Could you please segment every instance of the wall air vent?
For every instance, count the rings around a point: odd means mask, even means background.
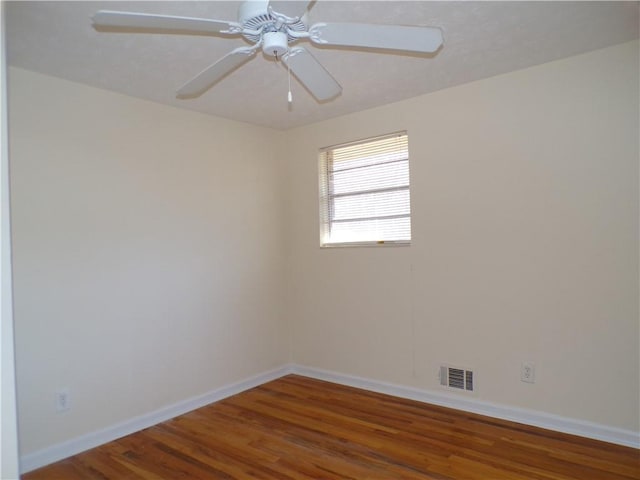
[[[457,390],[474,392],[474,375],[472,370],[442,365],[440,368],[440,383],[442,386]]]

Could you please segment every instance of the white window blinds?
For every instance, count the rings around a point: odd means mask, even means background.
[[[325,148],[320,151],[320,171],[321,245],[326,246],[364,244],[409,243],[411,239],[408,140],[406,132],[402,132],[357,142]]]

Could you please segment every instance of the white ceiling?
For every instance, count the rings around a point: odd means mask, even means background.
[[[231,20],[236,20],[239,2],[195,1],[93,2],[6,2],[6,25],[8,60],[10,65],[165,104],[282,130],[393,102],[449,87],[639,38],[639,2],[520,2],[340,1],[318,0],[312,4],[309,14],[311,24],[322,21],[431,25],[443,28],[445,41],[443,48],[435,55],[399,55],[310,46],[310,50],[343,87],[342,95],[327,103],[319,104],[296,81],[292,79],[293,103],[290,108],[287,102],[287,73],[284,67],[260,54],[196,99],[182,100],[174,98],[176,89],[233,48],[247,44],[240,38],[130,33],[99,33],[92,28],[90,16],[99,9],[120,10]]]

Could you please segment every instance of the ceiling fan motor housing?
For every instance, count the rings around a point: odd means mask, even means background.
[[[244,28],[252,30],[259,30],[264,29],[265,32],[273,31],[273,27],[276,23],[276,19],[272,17],[269,11],[269,0],[251,0],[243,2],[239,7],[238,14],[238,21]],[[306,31],[308,26],[307,16],[306,12],[297,22],[285,25],[288,29],[296,31]],[[260,39],[260,35],[242,34],[246,39],[253,43],[257,43]],[[288,35],[285,28],[279,30],[285,32],[286,41],[294,41],[297,39]],[[286,42],[285,43],[285,52],[286,50]],[[279,51],[278,56],[281,56]],[[263,46],[263,50],[266,52]],[[273,53],[268,54],[273,55]]]

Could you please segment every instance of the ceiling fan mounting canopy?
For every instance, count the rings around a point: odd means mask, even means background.
[[[331,47],[335,46],[387,53],[407,52],[424,53],[435,53],[443,43],[442,30],[436,27],[350,23],[317,23],[309,26],[307,10],[311,2],[307,0],[252,0],[241,3],[238,12],[238,22],[232,21],[130,12],[100,10],[92,17],[95,30],[107,32],[119,31],[147,33],[174,33],[236,37],[241,36],[252,45],[237,47],[202,71],[177,91],[177,96],[181,98],[193,98],[201,95],[219,81],[251,59],[261,47],[265,54],[283,62],[306,89],[319,101],[328,101],[338,96],[342,90],[339,84],[305,47],[290,45],[306,39],[313,44]]]

